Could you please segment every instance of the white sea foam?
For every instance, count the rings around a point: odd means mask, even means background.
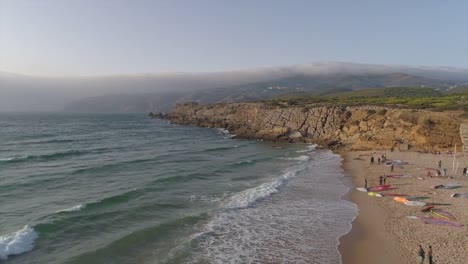
[[[221,210],[213,214],[211,220],[203,226],[203,233],[197,233],[194,237],[200,244],[200,252],[196,252],[189,263],[282,263],[286,262],[297,263],[310,263],[310,256],[314,256],[315,263],[341,263],[341,256],[337,249],[340,236],[348,232],[351,227],[351,223],[357,214],[355,205],[340,198],[349,188],[339,183],[342,175],[338,157],[334,154],[318,153],[311,163],[303,162],[289,168],[287,172],[276,180],[236,194],[226,204],[229,210]],[[276,192],[274,199],[259,201],[259,199],[270,195]]]
[[[38,237],[38,236],[34,229],[26,225],[21,229],[15,232],[6,235],[0,236],[0,259],[6,260],[8,256],[12,255],[16,255],[32,250],[34,246],[34,242]]]
[[[18,157],[14,157],[0,158],[0,161],[10,161],[24,159],[28,158],[30,156],[22,156]]]
[[[239,165],[240,164],[251,163],[254,161],[250,160],[246,160],[242,161],[239,161],[234,163],[234,164],[238,164]]]
[[[78,211],[82,210],[85,206],[86,205],[81,204],[68,208],[56,211],[56,213],[67,212],[71,212]]]
[[[217,129],[221,134],[228,135],[230,133],[229,130],[222,128],[217,128]]]
[[[306,161],[310,159],[310,156],[306,155],[301,155],[301,156],[289,158],[283,158],[286,160],[293,160],[302,161]]]
[[[315,150],[317,146],[317,144],[311,144],[313,145],[308,145],[306,148],[306,149],[295,151],[298,153],[303,153],[310,152]]]
[[[279,188],[289,179],[295,176],[298,170],[292,170],[287,172],[280,177],[276,181],[264,183],[259,186],[245,190],[236,194],[230,198],[228,202],[225,204],[225,208],[231,209],[244,208],[251,206],[255,202],[260,199],[267,197],[274,193],[278,192]]]

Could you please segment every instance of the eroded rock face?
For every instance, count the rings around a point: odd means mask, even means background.
[[[277,141],[318,143],[318,145],[355,150],[387,149],[398,146],[401,141],[408,143],[414,150],[445,150],[451,148],[456,144],[460,146],[461,142],[459,131],[460,121],[448,113],[434,112],[422,110],[398,109],[390,109],[370,106],[356,107],[321,107],[313,108],[291,107],[285,108],[268,106],[263,103],[234,103],[212,105],[180,104],[171,109],[167,115],[170,122],[178,124],[226,128],[240,138]]]

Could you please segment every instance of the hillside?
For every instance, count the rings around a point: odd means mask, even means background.
[[[129,95],[106,95],[82,99],[67,105],[64,110],[75,112],[90,112],[164,112],[177,103],[187,102],[210,103],[233,102],[243,102],[267,100],[281,96],[295,94],[325,94],[338,91],[352,91],[370,88],[381,88],[397,86],[425,86],[445,90],[454,84],[453,82],[426,78],[397,72],[386,74],[344,74],[300,75],[268,81],[258,82],[248,84],[200,90],[189,92],[169,92],[153,94]]]

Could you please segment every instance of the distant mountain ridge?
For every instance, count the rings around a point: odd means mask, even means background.
[[[213,102],[228,102],[261,100],[288,93],[306,93],[320,91],[359,89],[373,87],[402,86],[428,86],[443,90],[453,88],[460,91],[461,84],[468,82],[468,69],[451,67],[365,64],[344,62],[318,62],[284,66],[278,66],[215,72],[196,72],[125,74],[102,76],[34,76],[0,71],[0,111],[59,111],[65,108],[67,111],[94,112],[146,111],[151,110],[164,109],[176,102],[184,101]]]
[[[125,95],[107,95],[82,99],[66,106],[64,111],[81,112],[164,112],[176,103],[191,102],[206,103],[243,102],[266,100],[270,99],[283,95],[297,93],[315,93],[320,92],[325,93],[331,90],[359,90],[369,88],[400,87],[408,86],[425,87],[429,87],[444,91],[455,84],[455,82],[433,79],[397,72],[396,73],[380,74],[329,74],[314,76],[302,74],[280,79],[227,87],[207,89],[190,92],[170,92],[155,94]]]

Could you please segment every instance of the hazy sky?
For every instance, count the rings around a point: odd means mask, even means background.
[[[159,72],[189,72],[220,71],[267,66],[295,64],[314,61],[345,61],[386,64],[443,65],[468,68],[468,0],[400,0],[383,1],[288,0],[234,0],[230,1],[214,0],[159,1],[155,0],[0,0],[0,71],[37,75],[99,75]]]

